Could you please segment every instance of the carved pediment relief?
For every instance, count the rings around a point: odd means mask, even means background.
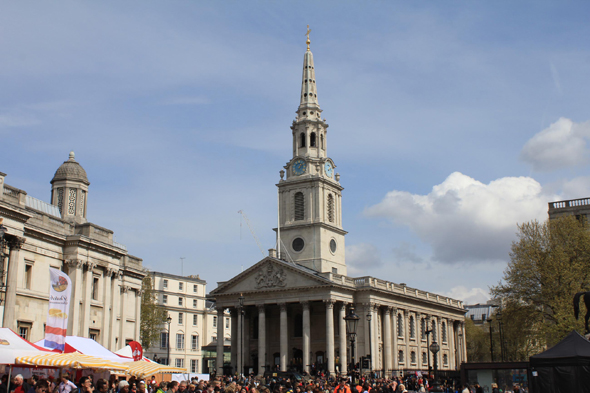
[[[277,290],[324,285],[328,284],[325,280],[319,277],[317,278],[305,272],[299,270],[295,267],[288,266],[284,264],[270,260],[263,260],[252,267],[243,273],[235,277],[227,283],[225,287],[219,288],[212,292],[220,294],[264,290]]]

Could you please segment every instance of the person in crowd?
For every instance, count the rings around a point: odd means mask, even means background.
[[[118,385],[118,392],[116,393],[129,393],[130,389],[129,382],[125,380],[121,380]]]
[[[82,393],[93,393],[94,391],[94,387],[92,381],[89,377],[90,376],[85,376],[79,379],[79,392]]]
[[[78,387],[72,382],[71,381],[71,377],[69,373],[64,373],[61,378],[61,382],[58,387],[58,393],[69,393],[73,390],[77,389]]]
[[[98,379],[96,385],[96,387],[97,393],[107,393],[109,389],[109,383],[107,380],[103,379]]]
[[[179,383],[176,381],[171,381],[168,385],[168,393],[177,393],[179,388]]]
[[[14,392],[17,393],[27,393],[30,388],[29,384],[25,382],[22,375],[20,374],[19,374],[15,376],[14,383],[15,387]]]
[[[137,392],[140,393],[146,393],[146,385],[145,381],[141,380],[137,383]]]
[[[178,386],[178,392],[181,393],[185,393],[187,389],[188,386],[186,381],[182,381]]]
[[[35,388],[35,393],[49,393],[49,386],[48,382],[44,379],[43,379],[36,381]]]

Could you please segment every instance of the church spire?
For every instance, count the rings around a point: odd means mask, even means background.
[[[317,97],[317,91],[316,86],[314,64],[312,52],[310,50],[310,43],[309,34],[311,31],[308,24],[306,33],[307,39],[307,49],[304,56],[301,96],[300,101],[299,111],[311,109],[319,110],[319,105]]]

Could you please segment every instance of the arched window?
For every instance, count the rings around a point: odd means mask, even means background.
[[[400,363],[404,363],[404,354],[403,350],[400,350],[398,353],[398,362]]]
[[[325,149],[324,144],[324,136],[322,135],[320,135],[321,147],[321,149]]]
[[[303,323],[301,314],[296,314],[294,318],[294,337],[302,337]]]
[[[422,352],[422,364],[425,365],[428,363],[427,353],[426,352]]]
[[[445,354],[443,356],[443,364],[444,366],[448,366],[448,356],[449,355]]]
[[[436,341],[437,341],[437,328],[436,330],[437,325],[435,320],[432,320],[432,332],[433,338],[432,336],[433,342]]]
[[[414,316],[410,316],[409,322],[410,338],[415,338],[415,323]]]
[[[302,192],[297,192],[294,196],[294,215],[295,221],[302,220],[304,220],[305,212],[304,200],[304,196]]]
[[[426,332],[426,321],[423,317],[420,322],[421,328],[420,326],[421,334],[421,340],[426,340],[426,335],[425,330]]]
[[[310,147],[316,147],[316,135],[313,131],[310,135]]]
[[[332,194],[328,194],[327,203],[327,210],[328,218],[329,222],[334,222],[334,198]]]
[[[446,343],[447,341],[447,334],[446,323],[443,321],[441,324],[441,328],[442,342]]]
[[[404,334],[403,329],[403,318],[401,314],[398,314],[397,317],[397,323],[398,337],[403,337]]]
[[[304,133],[301,133],[300,136],[300,147],[305,147],[306,145],[306,138]]]
[[[417,352],[413,351],[411,353],[411,357],[410,359],[412,364],[415,364],[417,360],[416,353]]]

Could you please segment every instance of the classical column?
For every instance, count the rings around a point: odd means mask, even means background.
[[[371,350],[372,346],[371,347],[371,342],[374,338],[372,337],[372,333],[369,327],[371,326],[371,322],[367,320],[367,316],[371,311],[371,303],[364,303],[363,315],[360,317],[364,327],[364,354],[359,353],[359,357],[362,356],[372,356]]]
[[[308,301],[302,302],[303,312],[302,317],[303,333],[302,341],[303,363],[303,370],[309,374],[310,370],[310,306]]]
[[[5,301],[3,326],[11,329],[16,332],[17,330],[17,323],[15,311],[16,307],[17,274],[19,263],[20,265],[20,249],[27,239],[19,237],[12,236],[7,238],[9,250],[9,260]]]
[[[265,307],[264,303],[257,305],[258,309],[258,375],[261,376],[264,374],[266,363],[266,328]]]
[[[96,264],[89,262],[85,262],[86,270],[84,276],[84,298],[82,299],[83,305],[82,327],[81,331],[79,335],[83,337],[89,337],[90,317],[90,313],[92,297],[93,275],[93,269]]]
[[[103,272],[103,314],[101,332],[102,345],[106,348],[111,349],[110,338],[111,334],[110,325],[111,299],[111,277],[113,273],[113,270],[109,268],[105,268]]]
[[[280,371],[287,371],[288,342],[288,332],[287,311],[287,307],[286,303],[279,303],[280,311]]]
[[[334,301],[332,300],[326,300],[326,358],[328,362],[328,372],[331,374],[335,373],[335,364],[334,357],[335,353],[334,346],[334,315],[333,311]]]
[[[140,331],[141,309],[141,302],[142,292],[139,288],[135,290],[136,298],[135,320],[135,340],[138,341],[140,340]],[[187,322],[188,320],[188,315],[187,317]],[[189,337],[191,336],[186,336]]]
[[[243,373],[243,358],[244,339],[243,335],[244,329],[244,312],[243,308],[238,308],[237,313],[238,322],[237,339],[238,337],[237,344],[238,342],[237,349],[237,371],[238,375]],[[221,323],[224,322],[222,318]],[[219,319],[217,323],[220,323]]]
[[[111,283],[111,302],[112,306],[111,313],[111,322],[110,334],[111,350],[114,351],[118,350],[120,348],[117,339],[116,326],[117,320],[117,316],[119,313],[119,306],[121,297],[120,292],[119,282],[122,275],[122,271],[117,270],[112,278]]]
[[[346,315],[346,303],[342,303],[340,307],[339,318],[338,323],[339,327],[340,349],[340,361],[341,369],[340,371],[343,375],[347,373],[347,346],[346,325],[344,319]]]
[[[118,346],[122,348],[125,344],[126,339],[125,336],[125,324],[126,320],[125,315],[125,308],[124,306],[126,302],[127,294],[130,288],[130,287],[124,285],[123,281],[121,287],[120,300],[120,304],[119,308],[120,312],[119,329],[119,342]],[[172,343],[173,342],[170,337],[169,339]]]
[[[216,374],[219,376],[223,375],[224,355],[224,323],[223,325],[224,312],[223,308],[219,308],[221,309],[217,309],[217,337],[216,360]],[[235,341],[234,335],[232,337],[232,348]]]
[[[397,307],[393,307],[391,311],[391,316],[392,322],[391,327],[391,334],[393,337],[392,342],[393,340],[393,345],[391,357],[392,357],[392,365],[395,370],[399,370],[399,363],[397,359],[397,338],[398,334],[397,327]]]
[[[391,307],[385,307],[384,314],[383,322],[384,342],[384,350],[385,372],[385,376],[387,377],[391,376],[391,370],[393,369],[392,362],[392,347],[391,316]]]
[[[70,302],[70,314],[68,320],[68,335],[79,336],[83,335],[79,332],[80,323],[80,303],[82,299],[82,272],[83,262],[76,259],[66,260],[69,268],[68,274],[72,282],[72,290]]]
[[[231,321],[231,338],[232,342],[231,349],[231,365],[233,373],[237,372],[238,368],[238,351],[239,339],[238,334],[239,326],[238,311],[235,307],[230,309]]]
[[[378,309],[378,305],[373,303],[370,307],[371,319],[371,365],[372,370],[376,370],[379,366],[379,361],[378,356],[379,358],[378,345],[378,331],[377,324],[379,324],[376,310]]]

